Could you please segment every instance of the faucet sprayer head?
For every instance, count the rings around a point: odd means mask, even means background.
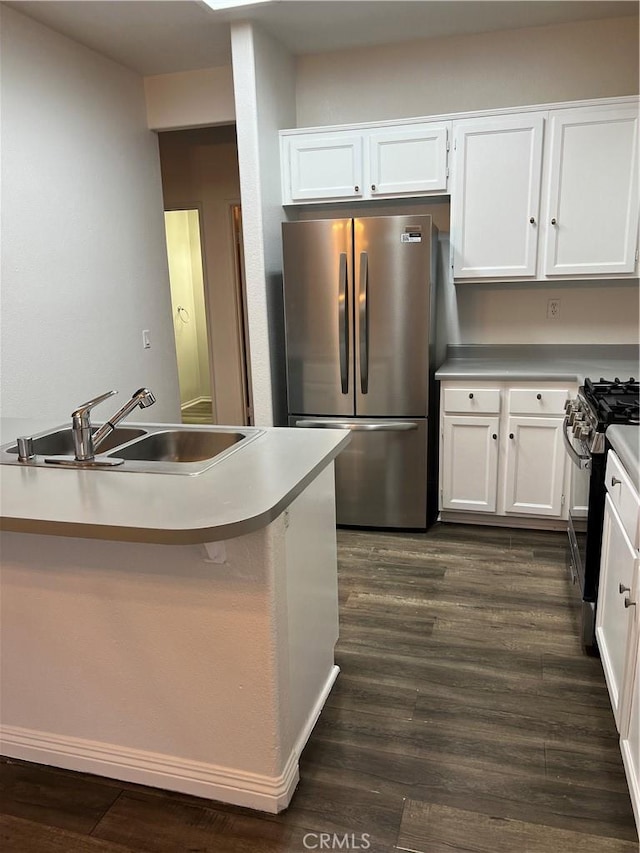
[[[132,399],[137,399],[138,404],[140,408],[144,408],[148,407],[152,405],[156,402],[156,398],[152,392],[145,388],[140,388],[132,395]]]

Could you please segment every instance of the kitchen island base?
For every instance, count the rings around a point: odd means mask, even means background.
[[[331,462],[276,520],[257,531],[212,545],[161,545],[6,532],[2,533],[2,635],[1,752],[7,756],[177,791],[275,813],[287,807],[298,780],[298,759],[335,679],[334,648],[338,635],[334,468]]]

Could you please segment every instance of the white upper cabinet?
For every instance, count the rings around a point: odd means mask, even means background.
[[[421,193],[445,193],[447,188],[447,168],[448,128],[445,124],[437,125],[425,124],[371,132],[369,136],[370,178],[369,188],[372,196],[382,196],[415,195]]]
[[[455,147],[451,221],[451,238],[454,278],[534,277],[536,272],[539,206],[544,124],[544,114],[524,114],[508,118],[466,120],[454,123]]]
[[[281,161],[283,205],[336,200],[384,198],[447,193],[448,176],[447,163],[448,141],[451,122],[402,124],[393,127],[385,126],[360,127],[349,130],[281,132]]]
[[[457,282],[510,281],[554,281],[579,278],[627,278],[637,274],[640,201],[638,99],[612,98],[495,112],[332,127],[280,131],[282,193],[283,205],[353,201],[370,203],[376,199],[406,199],[451,193],[450,247],[453,278]]]
[[[358,135],[343,133],[333,134],[312,134],[289,138],[288,143],[289,164],[287,189],[293,202],[317,200],[357,198],[362,195],[363,181],[363,139]]]
[[[550,163],[549,184],[545,209],[545,248],[544,271],[547,276],[633,273],[635,267],[638,229],[638,109],[617,107],[591,108],[553,111],[550,115]]]

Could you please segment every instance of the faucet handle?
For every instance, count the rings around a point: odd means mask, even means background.
[[[111,390],[87,402],[82,404],[73,412],[71,416],[75,425],[82,426],[89,426],[89,413],[92,408],[119,392]]]

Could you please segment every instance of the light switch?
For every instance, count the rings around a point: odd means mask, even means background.
[[[147,349],[151,347],[150,335],[150,331],[148,330],[143,330],[142,334],[143,344],[143,348]]]

